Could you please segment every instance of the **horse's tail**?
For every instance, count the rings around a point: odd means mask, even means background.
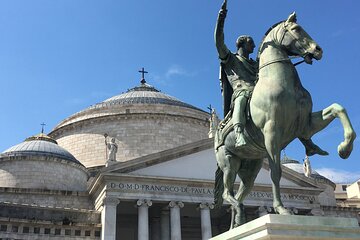
[[[215,208],[219,208],[221,207],[223,203],[223,199],[222,195],[224,190],[223,177],[224,173],[223,172],[220,168],[219,165],[218,167],[215,174],[215,181],[214,196],[214,200]]]

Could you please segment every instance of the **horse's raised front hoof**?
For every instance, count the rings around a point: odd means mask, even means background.
[[[351,143],[352,144],[347,144],[343,142],[340,145],[339,143],[338,149],[338,153],[341,158],[346,159],[350,156],[351,153],[353,148],[353,144]]]
[[[282,206],[276,206],[278,207],[274,207],[274,209],[277,214],[284,215],[293,215],[293,213],[289,210]]]
[[[353,149],[353,143],[356,137],[356,133],[354,132],[353,132],[347,136],[343,142],[339,144],[338,149],[338,153],[341,158],[346,159],[349,157]]]

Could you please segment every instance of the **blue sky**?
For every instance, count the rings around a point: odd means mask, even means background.
[[[205,110],[210,103],[221,113],[222,103],[218,79],[218,61],[213,39],[214,24],[222,1],[196,0],[155,0],[120,1],[66,0],[51,1],[1,0],[0,5],[0,100],[2,113],[0,120],[0,152],[23,141],[26,137],[40,133],[42,121],[46,123],[45,131],[49,132],[57,123],[74,113],[110,97],[121,93],[139,84],[140,76],[137,71],[143,66],[149,73],[146,77],[148,83],[165,93]],[[358,0],[334,1],[287,1],[279,0],[271,1],[229,0],[225,31],[225,41],[230,49],[235,50],[235,41],[238,35],[250,34],[258,44],[266,30],[274,23],[285,19],[293,11],[297,11],[298,21],[324,50],[323,59],[311,66],[303,64],[297,67],[303,84],[312,94],[315,112],[335,102],[342,104],[347,110],[356,131],[360,128],[360,97],[358,72],[360,68],[360,19],[358,15],[360,4]],[[335,120],[328,128],[312,138],[331,154],[327,157],[311,157],[312,167],[338,182],[352,181],[360,178],[360,153],[359,140],[356,140],[353,153],[348,160],[339,159],[336,149],[343,137],[340,121]],[[304,152],[297,140],[286,148],[286,155],[301,161],[304,157]]]

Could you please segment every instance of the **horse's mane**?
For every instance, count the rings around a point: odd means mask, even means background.
[[[279,22],[278,22],[272,25],[265,33],[265,34],[260,43],[257,54],[256,61],[259,61],[261,49],[262,49],[263,43],[268,34],[275,28],[280,24],[284,22],[285,21],[281,21]]]

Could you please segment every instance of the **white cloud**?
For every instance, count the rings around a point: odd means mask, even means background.
[[[186,76],[190,75],[185,69],[178,65],[172,65],[167,71],[165,75],[166,78],[169,78],[175,75],[181,75]]]
[[[328,168],[319,168],[321,169],[316,169],[316,172],[325,177],[336,183],[352,183],[360,179],[360,173],[358,172],[350,172],[343,170],[334,169]]]
[[[176,81],[176,78],[179,77],[183,76],[188,77],[192,77],[196,75],[197,75],[197,71],[193,72],[189,71],[181,66],[176,64],[172,64],[174,65],[170,65],[167,70],[163,73],[159,74],[153,73],[150,74],[151,79],[155,82],[162,85],[169,85],[174,81]]]

